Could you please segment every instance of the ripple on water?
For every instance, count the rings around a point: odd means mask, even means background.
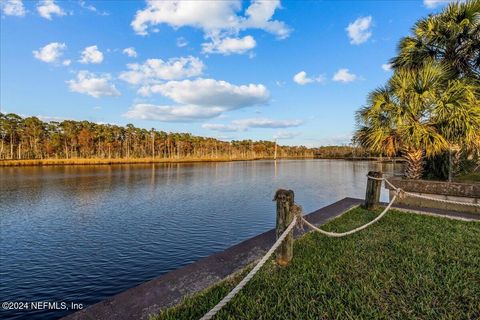
[[[176,164],[48,167],[0,168],[0,241],[2,245],[2,258],[0,262],[0,301],[71,301],[89,305],[126,289],[209,255],[272,228],[275,223],[275,208],[272,198],[274,191],[281,187],[296,190],[296,199],[307,213],[347,196],[363,198],[366,181],[366,173],[370,170],[392,171],[391,165],[378,168],[379,164],[364,162],[314,160],[302,161],[286,160],[277,162],[276,167],[273,161],[191,164]],[[2,313],[2,319],[57,319],[67,313],[43,311],[32,313],[20,312]]]

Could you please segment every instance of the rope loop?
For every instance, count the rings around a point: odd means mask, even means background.
[[[406,194],[404,190],[400,188],[396,188],[395,191],[394,190],[396,196],[400,199],[402,199],[406,197]]]
[[[302,229],[304,228],[303,215],[303,210],[302,206],[301,206],[296,203],[295,202],[291,209],[294,215],[295,218],[296,216],[297,225],[296,223],[297,229],[303,230]]]

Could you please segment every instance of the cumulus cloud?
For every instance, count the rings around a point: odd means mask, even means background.
[[[435,8],[439,6],[447,4],[450,2],[458,1],[456,0],[424,0],[423,2],[426,7],[429,8]]]
[[[206,123],[202,125],[203,128],[208,129],[214,131],[225,132],[246,131],[250,128],[266,128],[270,129],[281,128],[297,127],[304,123],[300,120],[277,120],[265,118],[251,118],[249,119],[240,119],[232,121],[230,124],[220,124]]]
[[[278,38],[283,39],[289,36],[291,29],[283,22],[276,20],[271,20],[276,10],[277,9],[281,8],[280,0],[268,1],[257,0],[253,0],[249,6],[246,11],[246,18],[241,23],[241,29],[251,28],[255,28],[262,29],[276,35]]]
[[[155,26],[166,24],[174,28],[178,28],[187,26],[203,30],[205,38],[211,41],[203,44],[205,52],[226,54],[243,53],[256,46],[253,37],[249,36],[242,38],[238,37],[239,32],[249,29],[260,29],[273,34],[279,39],[283,39],[289,36],[291,30],[284,22],[273,19],[274,12],[282,7],[279,0],[266,1],[258,0],[253,0],[247,8],[242,12],[243,1],[239,0],[225,1],[165,1],[147,0],[147,6],[142,10],[138,10],[131,24],[135,32],[140,35],[148,35],[149,28],[153,27],[152,32],[158,30]]]
[[[207,2],[191,1],[162,1],[148,0],[146,8],[137,12],[131,26],[137,34],[146,35],[149,27],[161,24],[167,24],[175,28],[187,26],[203,29],[207,33],[218,33],[224,31],[232,33],[249,28],[261,29],[274,34],[281,39],[289,36],[290,30],[282,21],[272,20],[275,10],[281,7],[280,0],[272,1],[266,1],[254,0],[245,11],[245,16],[237,15],[242,8],[242,1],[238,0],[228,1],[211,1]]]
[[[26,12],[23,4],[22,0],[5,0],[1,2],[1,5],[3,14],[10,16],[17,16],[21,17],[25,15]]]
[[[147,104],[136,104],[131,109],[126,112],[123,116],[127,118],[143,120],[154,120],[166,122],[189,122],[202,120],[219,116],[224,110],[219,107],[204,107],[193,105],[170,106]]]
[[[60,58],[62,57],[63,53],[66,48],[66,44],[64,43],[53,42],[46,45],[38,50],[34,50],[33,53],[34,57],[37,59],[47,63],[54,64],[60,63]],[[61,63],[64,65],[69,65],[71,60],[65,60]]]
[[[323,82],[325,81],[325,77],[321,75],[318,76],[314,78],[308,77],[306,72],[305,71],[301,71],[294,75],[293,80],[295,82],[298,84],[303,85],[310,83],[317,82]]]
[[[122,53],[127,55],[128,57],[132,57],[134,58],[138,56],[138,55],[134,47],[130,47],[123,49]]]
[[[346,30],[350,39],[350,43],[357,45],[366,42],[370,38],[372,34],[371,29],[372,23],[372,19],[371,15],[366,17],[361,17],[357,19],[353,22],[349,24]]]
[[[217,117],[228,111],[267,103],[269,98],[269,94],[266,88],[262,85],[251,84],[247,85],[237,86],[224,81],[219,81],[211,79],[199,79],[195,80],[171,81],[161,84],[143,87],[151,93],[159,93],[175,102],[177,105],[168,105],[136,104],[123,116],[138,119],[177,122],[186,122],[207,119]],[[255,125],[255,123],[248,124],[239,122],[233,122],[232,125],[236,126]],[[262,125],[267,126],[269,123],[257,123],[258,126]]]
[[[387,64],[382,64],[381,67],[384,71],[391,71],[392,69],[392,64],[390,63],[385,63]]]
[[[256,46],[256,41],[252,36],[248,35],[242,38],[231,38],[229,37],[221,39],[217,38],[212,38],[211,42],[202,44],[204,54],[205,53],[219,53],[224,55],[237,54],[242,54],[252,49]]]
[[[336,81],[346,83],[354,81],[358,79],[358,76],[350,72],[349,69],[343,68],[341,69],[339,69],[334,75],[332,79],[334,81]]]
[[[52,15],[62,16],[66,15],[65,11],[54,2],[54,0],[44,0],[40,2],[40,3],[37,7],[37,11],[39,12],[40,16],[49,20],[52,20]]]
[[[83,51],[81,55],[81,59],[79,61],[80,63],[87,64],[91,63],[96,64],[98,64],[102,62],[104,58],[103,54],[100,50],[99,52],[97,45],[93,45],[93,46],[86,47]]]
[[[237,16],[233,13],[241,8],[241,4],[237,1],[211,1],[207,2],[191,1],[162,1],[148,0],[146,8],[142,10],[137,11],[134,19],[131,23],[132,27],[137,34],[146,35],[149,27],[161,24],[167,24],[175,28],[189,26],[208,30],[229,28],[233,28],[237,22]]]
[[[161,84],[143,87],[140,91],[144,96],[153,93],[158,93],[171,99],[180,104],[189,104],[203,106],[220,106],[228,110],[268,103],[269,93],[266,87],[261,84],[253,84],[237,86],[227,82],[211,79],[200,79],[193,80],[171,81]]]
[[[75,92],[89,95],[93,97],[98,98],[102,96],[119,96],[120,92],[116,89],[115,85],[110,83],[111,78],[110,74],[97,75],[88,71],[82,70],[77,73],[76,78],[71,80],[67,81],[69,88],[72,92]]]
[[[148,83],[160,80],[173,80],[186,78],[201,75],[205,65],[197,58],[190,56],[188,57],[172,58],[167,61],[160,59],[148,59],[142,64],[135,63],[126,65],[129,71],[122,72],[119,77],[120,79],[132,84]]]

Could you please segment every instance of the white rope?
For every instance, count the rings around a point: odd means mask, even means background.
[[[379,181],[384,181],[388,184],[395,190],[395,194],[385,209],[373,220],[361,226],[349,231],[341,233],[338,233],[326,231],[319,228],[307,221],[300,213],[296,214],[290,224],[270,249],[250,272],[239,282],[235,288],[231,291],[215,306],[199,320],[210,320],[227,304],[232,300],[235,296],[253,277],[266,262],[291,231],[297,222],[297,218],[299,219],[298,223],[304,223],[314,230],[330,237],[341,237],[353,234],[364,229],[380,220],[392,206],[397,197],[404,194],[410,196],[447,203],[458,204],[470,206],[480,206],[480,204],[467,203],[440,199],[414,194],[403,190],[395,186],[385,178],[379,178],[366,175],[368,178]]]
[[[259,270],[266,262],[274,252],[280,245],[286,237],[291,231],[295,225],[297,221],[297,217],[295,215],[291,223],[261,260],[258,263],[238,285],[229,293],[214,307],[199,320],[209,320],[213,318],[220,309],[233,299],[236,294],[248,283]]]
[[[413,193],[405,191],[402,189],[397,187],[391,183],[388,179],[384,178],[379,178],[366,175],[370,179],[379,181],[380,180],[384,181],[396,191],[407,196],[419,198],[449,204],[465,205],[466,206],[480,207],[480,203],[470,203],[451,200],[441,199]]]
[[[428,200],[435,201],[448,204],[452,204],[463,205],[467,206],[480,207],[480,203],[472,203],[462,202],[450,200],[442,199],[426,196],[408,192],[403,191],[407,196],[419,198]]]
[[[395,200],[396,200],[397,195],[394,195],[394,196],[388,205],[382,212],[380,215],[379,215],[373,220],[361,226],[349,231],[341,233],[329,232],[321,229],[312,224],[302,217],[303,222],[309,226],[310,228],[327,236],[334,237],[341,237],[349,235],[357,232],[366,228],[381,219],[390,208]]]

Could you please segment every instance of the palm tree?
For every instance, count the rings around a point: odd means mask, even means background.
[[[439,14],[432,15],[417,22],[412,31],[412,35],[401,39],[398,56],[391,60],[394,69],[406,68],[417,69],[428,63],[434,61],[443,65],[450,69],[449,80],[467,80],[472,86],[480,87],[480,0],[472,0],[468,1],[452,3]],[[455,153],[455,158],[459,160],[461,152],[468,151],[472,154],[471,145],[466,146],[458,143],[455,139],[449,139],[448,156],[448,170],[446,166],[445,155],[440,155],[429,159],[430,166],[437,169],[437,175],[443,176],[442,172],[448,171],[449,182],[451,181],[454,168],[451,154]],[[479,95],[477,90],[477,100]]]
[[[412,35],[404,38],[400,41],[398,56],[391,61],[394,68],[419,68],[432,61],[439,62],[449,68],[453,72],[449,75],[453,78],[460,78],[465,77],[480,80],[480,0],[473,0],[464,2],[456,2],[449,4],[447,8],[440,13],[420,20],[416,23],[412,30]]]
[[[447,150],[451,141],[480,145],[480,108],[477,97],[477,87],[464,80],[449,81],[450,70],[443,65],[436,63],[430,62],[415,70],[408,68],[401,68],[397,70],[385,87],[378,89],[370,94],[367,106],[357,111],[357,119],[358,129],[355,135],[356,140],[363,146],[388,155],[394,154],[401,149],[407,162],[405,173],[407,178],[418,179],[422,176],[424,156],[431,157]]]

